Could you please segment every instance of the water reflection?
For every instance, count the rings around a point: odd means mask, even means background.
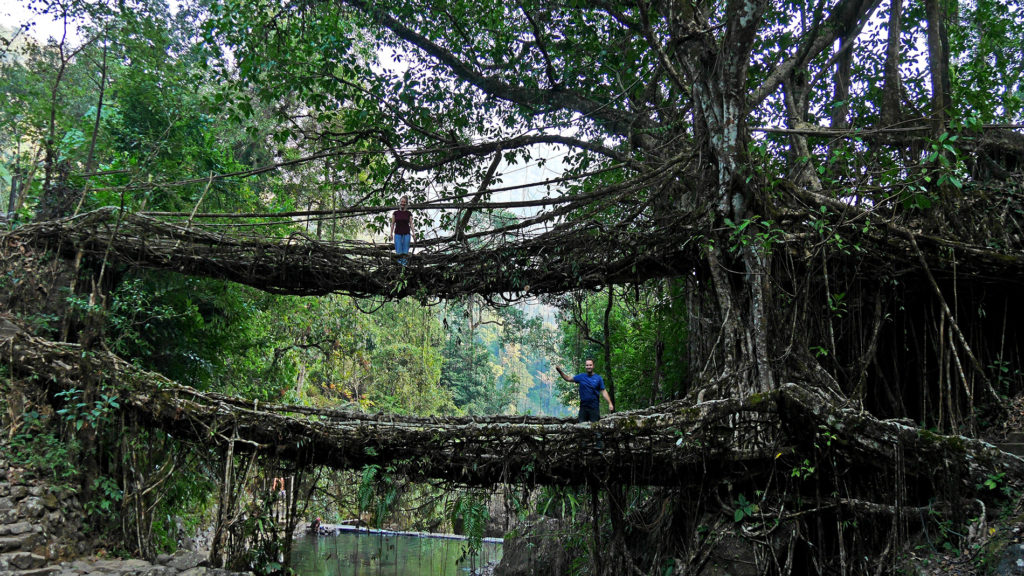
[[[465,540],[422,537],[407,535],[352,533],[344,533],[334,536],[307,536],[295,539],[293,545],[292,566],[296,573],[303,576],[467,576],[489,564],[496,564],[502,556],[501,542],[484,542],[482,551],[474,561],[467,559],[459,561],[467,544]]]

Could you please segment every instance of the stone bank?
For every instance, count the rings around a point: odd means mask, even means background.
[[[238,573],[205,567],[206,556],[198,552],[180,551],[172,555],[160,555],[153,562],[137,559],[111,559],[90,557],[96,543],[83,531],[85,514],[80,503],[72,491],[55,489],[43,481],[29,477],[23,469],[12,467],[5,460],[0,460],[0,576],[238,576]]]

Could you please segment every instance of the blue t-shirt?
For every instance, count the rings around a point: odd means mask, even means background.
[[[574,376],[572,380],[579,384],[580,405],[593,408],[599,408],[600,404],[600,392],[605,389],[603,378],[597,374],[589,375],[585,373],[581,373]]]

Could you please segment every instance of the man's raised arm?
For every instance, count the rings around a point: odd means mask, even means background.
[[[574,382],[573,377],[565,373],[561,367],[557,365],[555,367],[556,370],[562,378],[566,381],[570,382]]]

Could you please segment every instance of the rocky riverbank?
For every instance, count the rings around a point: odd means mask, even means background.
[[[160,555],[152,562],[139,559],[117,559],[92,556],[96,542],[83,530],[85,514],[75,494],[70,491],[55,489],[47,483],[29,476],[24,470],[0,460],[0,576],[238,576],[238,573],[205,567],[206,555],[196,551],[180,551],[172,555]]]

